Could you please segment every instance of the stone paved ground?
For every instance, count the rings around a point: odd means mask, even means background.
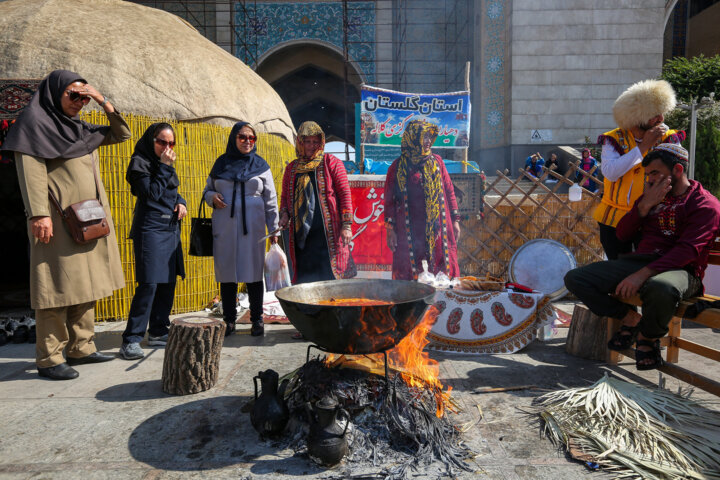
[[[280,479],[337,477],[348,476],[348,465],[327,471],[314,467],[306,457],[277,449],[275,443],[259,441],[242,407],[253,395],[252,377],[260,370],[272,368],[284,375],[303,364],[307,343],[291,339],[294,328],[284,325],[270,325],[264,338],[249,337],[246,327],[226,341],[222,354],[219,382],[211,391],[179,398],[161,393],[160,380],[164,349],[145,347],[146,357],[139,361],[116,360],[104,364],[79,366],[80,379],[61,383],[40,379],[33,368],[34,346],[26,344],[0,346],[0,479],[84,479],[267,478]],[[431,353],[440,363],[443,383],[453,387],[453,397],[466,409],[462,420],[477,416],[481,407],[483,417],[466,435],[466,441],[478,455],[471,464],[476,471],[457,478],[522,479],[554,479],[605,478],[568,459],[540,435],[537,424],[523,411],[542,390],[525,390],[486,394],[473,393],[477,388],[533,385],[546,389],[586,385],[599,379],[605,372],[648,385],[658,382],[658,373],[638,373],[628,361],[615,367],[566,355],[564,348],[565,330],[561,329],[558,336],[547,343],[536,342],[514,355],[462,356]],[[117,352],[124,323],[99,325],[96,343],[104,351]],[[717,376],[717,364],[683,352],[680,365]],[[705,328],[688,328],[683,336],[720,348],[720,335]],[[667,377],[667,387],[676,390],[682,383]],[[693,395],[707,399],[715,398],[699,390]],[[417,478],[436,478],[433,474],[418,472]]]

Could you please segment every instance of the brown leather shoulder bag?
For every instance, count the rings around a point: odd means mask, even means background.
[[[100,200],[99,188],[99,183],[95,166],[95,160],[93,157],[93,172],[95,180],[96,192],[96,198],[82,201],[69,205],[64,211],[59,202],[50,189],[48,189],[48,194],[51,202],[60,214],[67,226],[70,234],[74,241],[79,244],[86,244],[92,241],[108,236],[110,232],[109,225],[104,208]]]

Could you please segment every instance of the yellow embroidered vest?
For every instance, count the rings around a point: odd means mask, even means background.
[[[603,195],[600,203],[593,214],[593,218],[598,222],[612,227],[616,227],[621,218],[630,210],[643,191],[645,178],[644,168],[641,164],[637,164],[617,180],[613,182],[605,178]],[[629,131],[618,128],[601,135],[598,139],[599,144],[609,141],[620,155],[624,155],[637,146],[633,135]],[[678,143],[684,139],[685,135],[682,131],[670,130],[662,137],[662,142],[668,141],[669,137],[676,135],[670,143]]]

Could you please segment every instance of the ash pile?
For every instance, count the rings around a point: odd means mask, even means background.
[[[471,426],[453,423],[448,414],[459,412],[459,407],[439,382],[429,382],[414,375],[393,370],[385,378],[382,362],[368,356],[315,358],[284,378],[279,388],[277,374],[269,370],[259,375],[263,382],[263,394],[255,401],[251,415],[253,426],[264,436],[272,437],[281,448],[289,448],[324,468],[334,467],[327,471],[326,479],[409,479],[421,474],[427,478],[453,477],[462,471],[469,472],[474,470],[468,463],[474,453],[463,443],[462,432]]]

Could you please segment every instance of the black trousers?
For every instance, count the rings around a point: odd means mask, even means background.
[[[637,245],[636,241],[623,242],[618,239],[616,235],[616,228],[599,223],[600,242],[609,261],[618,259],[620,255],[631,253]]]
[[[220,288],[223,312],[223,318],[226,323],[234,323],[237,318],[237,296],[238,284],[233,282],[228,283],[221,283]],[[263,280],[256,282],[246,283],[249,298],[251,322],[254,324],[262,321],[264,287]]]
[[[638,255],[633,254],[614,260],[598,262],[571,270],[565,275],[565,286],[577,297],[596,315],[622,319],[632,307],[611,296],[620,282],[628,276],[638,271],[656,259],[656,256]],[[648,279],[638,292],[642,301],[642,318],[639,324],[640,331],[646,338],[659,338],[668,334],[668,325],[680,301],[698,294],[702,287],[701,280],[683,269],[663,272]]]
[[[128,316],[127,326],[123,334],[123,343],[139,343],[144,337],[147,329],[150,336],[159,337],[168,333],[169,317],[173,304],[176,283],[139,283],[136,287]]]

